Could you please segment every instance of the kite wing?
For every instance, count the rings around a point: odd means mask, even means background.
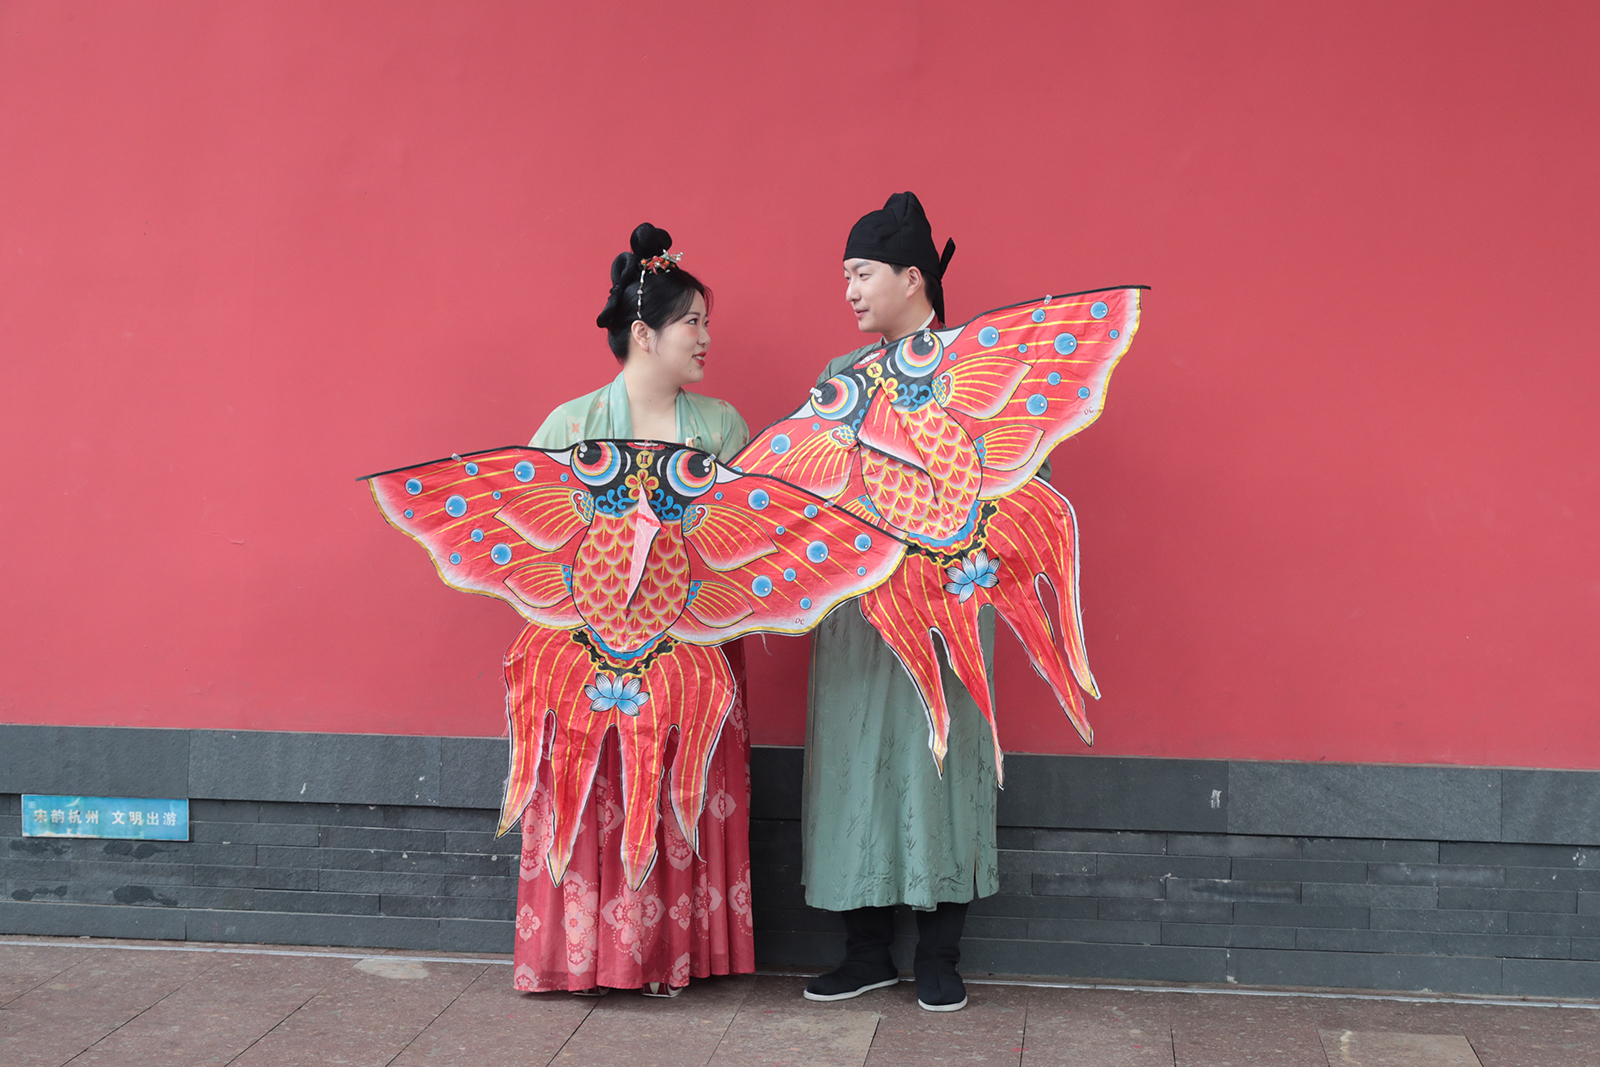
[[[504,600],[532,623],[556,629],[582,625],[573,608],[568,573],[580,535],[594,519],[591,493],[571,475],[570,449],[557,452],[512,446],[431,462],[370,476],[367,480],[375,501],[389,523],[421,544],[431,557],[441,579],[452,588]]]
[[[813,390],[809,402],[759,434],[732,462],[744,472],[772,475],[847,506],[858,495],[865,495],[886,527],[895,528],[893,489],[923,496],[907,512],[942,503],[965,509],[967,495],[988,499],[1007,495],[1034,475],[1053,446],[1091,424],[1100,415],[1110,374],[1131,343],[1139,321],[1141,287],[1120,287],[1046,298],[990,311],[954,328],[919,333],[872,351]],[[862,469],[863,462],[889,468],[890,479]],[[974,494],[963,484],[975,478],[979,484]]]

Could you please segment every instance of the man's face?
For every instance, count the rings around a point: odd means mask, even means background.
[[[927,313],[923,306],[927,299],[917,299],[923,292],[921,275],[917,268],[907,267],[897,274],[889,264],[867,259],[845,260],[846,298],[857,318],[858,329],[866,333],[879,333],[892,339],[908,334],[920,326]]]

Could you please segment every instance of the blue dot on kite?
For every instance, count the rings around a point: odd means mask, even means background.
[[[748,498],[750,507],[755,510],[763,510],[768,507],[770,500],[770,496],[766,490],[758,488],[751,491]]]
[[[451,553],[449,560],[451,564],[460,564],[462,558],[459,553]]]
[[[470,534],[471,538],[474,542],[480,542],[483,540],[484,534],[481,529],[473,529]]]
[[[828,546],[823,541],[813,541],[807,546],[806,553],[808,559],[814,563],[820,563],[826,560],[829,554]]]
[[[804,513],[807,518],[814,518],[818,513],[817,506],[808,504],[804,509]]]
[[[1112,339],[1117,339],[1119,336],[1119,332],[1116,328],[1109,331],[1109,337]]]
[[[1060,374],[1052,371],[1047,377],[1047,383],[1053,386],[1060,384],[1061,380]]]
[[[987,326],[979,330],[978,336],[978,340],[981,346],[990,347],[997,344],[999,337],[998,331],[993,326]]]
[[[1028,350],[1028,346],[1026,343],[1018,344],[1018,349],[1019,353],[1024,353]]]
[[[492,493],[493,499],[501,499],[501,492],[497,490]]]
[[[422,491],[422,483],[417,478],[411,478],[406,481],[405,486],[407,492],[411,495],[419,495]]]
[[[560,482],[569,482],[569,474],[563,472],[560,476]]]
[[[1080,398],[1087,399],[1091,394],[1091,390],[1087,387],[1079,387],[1078,391],[1078,395]]]
[[[1048,407],[1048,399],[1041,394],[1035,393],[1028,397],[1026,403],[1026,408],[1029,414],[1037,416],[1045,413]]]
[[[812,601],[808,598],[804,597],[800,599],[799,604],[802,609],[809,609],[812,605]]]
[[[786,527],[782,525],[778,525],[775,529],[775,533],[778,535],[782,535],[786,533]]]
[[[867,551],[871,546],[872,540],[869,534],[862,533],[857,535],[854,541],[855,548],[859,551]]]
[[[1093,318],[1098,320],[1103,318],[1109,313],[1108,305],[1102,301],[1097,301],[1091,305],[1090,313]]]
[[[490,553],[492,561],[499,565],[504,565],[510,562],[512,558],[512,551],[510,547],[503,543],[494,545]]]
[[[796,571],[792,568],[788,568],[784,570],[783,575],[784,580],[793,582],[796,577]]]
[[[465,466],[465,472],[470,476],[474,476],[478,474],[479,470],[479,466],[474,462],[467,462]]]
[[[532,463],[525,460],[517,463],[513,468],[513,473],[518,480],[522,482],[527,482],[532,480],[535,473],[535,469]],[[561,480],[566,480],[565,474]]]
[[[405,509],[403,513],[405,518],[409,519],[414,517],[414,511],[411,508]]]
[[[814,422],[811,427],[813,431],[820,431],[820,423]]]
[[[782,454],[787,452],[791,446],[790,438],[785,434],[779,434],[774,437],[770,443],[770,450],[775,454]]]
[[[1071,332],[1065,332],[1060,334],[1055,338],[1054,347],[1058,353],[1064,355],[1071,354],[1077,346],[1078,342],[1077,338]]]
[[[771,579],[764,575],[756,577],[751,584],[751,589],[757,596],[764,597],[768,596],[771,592],[773,587]]]
[[[1040,323],[1044,321],[1046,316],[1046,311],[1042,308],[1033,310],[1031,317],[1033,322]]]
[[[467,512],[467,503],[464,497],[457,495],[452,495],[446,500],[445,509],[448,515],[457,518],[462,517]]]
[[[865,576],[866,572],[866,567],[858,567],[856,572],[858,576]]]

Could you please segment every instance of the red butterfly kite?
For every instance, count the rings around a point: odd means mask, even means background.
[[[655,859],[656,801],[670,731],[680,734],[667,788],[678,825],[695,848],[710,759],[735,695],[733,677],[718,644],[752,632],[807,633],[839,602],[884,582],[904,554],[904,545],[824,500],[777,479],[734,471],[704,452],[678,445],[601,440],[558,451],[508,447],[371,476],[372,494],[389,521],[425,546],[447,585],[505,600],[530,622],[505,655],[512,755],[498,832],[511,828],[532,798],[542,758],[550,760],[554,838],[547,866],[556,883],[566,871],[607,731],[616,729],[621,746],[625,869],[637,889]]]
[[[1076,523],[1069,502],[1034,476],[1054,445],[1091,424],[1103,409],[1107,382],[1138,326],[1140,287],[1126,287],[1053,297],[990,311],[950,330],[925,330],[875,350],[819,385],[796,412],[763,431],[732,463],[745,472],[775,475],[833,501],[865,521],[908,542],[907,558],[888,583],[863,597],[863,610],[914,679],[928,710],[932,753],[942,768],[950,725],[932,635],[942,637],[953,668],[996,728],[978,627],[978,608],[990,603],[1011,627],[1086,742],[1093,739],[1079,688],[1099,697],[1086,658],[1078,603]],[[1054,589],[1063,615],[1058,641],[1039,583]]]

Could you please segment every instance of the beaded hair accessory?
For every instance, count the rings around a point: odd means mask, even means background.
[[[653,274],[658,273],[675,267],[683,255],[682,251],[675,253],[663,253],[645,260],[641,261],[641,270],[637,296],[637,314],[642,320],[642,299],[646,271]]]

